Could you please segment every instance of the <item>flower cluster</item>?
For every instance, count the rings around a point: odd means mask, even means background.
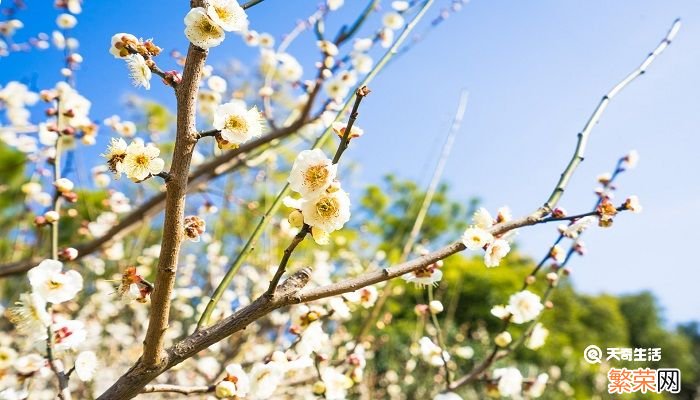
[[[225,32],[240,31],[247,29],[248,22],[246,13],[236,0],[210,0],[206,8],[197,7],[190,10],[184,20],[186,27],[184,32],[189,41],[194,45],[202,49],[206,49],[220,45],[223,41],[225,37]]]
[[[294,163],[288,180],[291,189],[302,196],[301,200],[293,201],[286,200],[287,205],[297,209],[290,214],[289,222],[298,227],[304,224],[309,226],[314,240],[320,244],[328,244],[330,232],[341,229],[350,217],[350,200],[348,194],[341,188],[340,183],[336,180],[337,166],[319,149],[301,151]]]
[[[149,178],[162,172],[164,167],[164,160],[159,157],[160,151],[154,144],[150,143],[146,145],[140,140],[135,140],[127,145],[123,138],[113,139],[106,152],[102,155],[107,161],[107,166],[111,172],[115,173],[118,179],[124,172],[133,182],[140,182]]]
[[[37,266],[29,270],[27,274],[32,292],[22,293],[16,305],[8,310],[9,319],[15,324],[18,332],[26,337],[29,342],[33,344],[40,341],[46,341],[54,353],[47,357],[58,357],[65,353],[77,351],[83,344],[87,335],[85,325],[81,321],[68,319],[63,315],[53,312],[52,306],[62,304],[71,301],[83,288],[83,277],[77,272],[72,270],[64,271],[63,264],[59,261],[49,259],[43,261]],[[75,370],[79,378],[84,381],[88,381],[92,379],[96,366],[96,358],[94,353],[90,351],[79,353],[75,360]],[[17,372],[24,376],[31,376],[46,366],[45,359],[36,353],[24,357],[35,357],[36,361],[31,363],[32,367],[22,367],[19,358],[16,366]]]
[[[503,207],[498,210],[497,218],[493,218],[491,214],[484,208],[479,208],[474,214],[473,219],[473,223],[463,234],[462,241],[468,250],[485,250],[484,260],[486,267],[495,267],[499,265],[502,258],[506,256],[510,250],[510,241],[517,231],[512,230],[503,235],[497,236],[492,235],[489,231],[495,224],[509,221],[511,217],[510,211],[507,207]]]

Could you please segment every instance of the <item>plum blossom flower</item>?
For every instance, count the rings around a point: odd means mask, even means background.
[[[537,398],[541,396],[544,392],[547,383],[549,379],[549,375],[546,373],[540,373],[527,391],[528,398]]]
[[[507,309],[511,315],[511,320],[513,323],[520,324],[534,320],[540,313],[544,307],[540,300],[540,297],[533,293],[527,290],[522,291],[514,294],[510,297]]]
[[[76,358],[74,367],[77,375],[80,380],[84,382],[88,382],[92,380],[95,372],[97,368],[97,357],[95,353],[91,351],[82,351]]]
[[[447,392],[445,393],[441,393],[436,395],[433,399],[434,400],[462,400],[462,397],[457,394],[453,392]]]
[[[284,368],[282,364],[276,361],[272,361],[266,364],[256,363],[251,370],[249,375],[250,381],[250,390],[249,394],[252,399],[267,399],[271,397],[281,382],[284,374]]]
[[[346,375],[334,368],[324,368],[321,372],[321,379],[325,385],[324,399],[333,400],[344,400],[347,396],[347,390],[352,387],[353,381]]]
[[[107,166],[110,171],[116,174],[118,179],[124,171],[124,165],[123,163],[127,153],[127,144],[125,140],[121,138],[112,138],[106,152],[101,155],[103,157],[107,160]]]
[[[420,268],[402,276],[405,281],[412,283],[419,286],[424,286],[437,285],[442,278],[443,274],[442,270],[439,269],[437,264],[432,264],[426,267]]]
[[[633,195],[628,197],[625,201],[624,205],[625,209],[629,210],[634,213],[639,213],[642,211],[642,207],[640,203],[639,198],[635,195]]]
[[[549,330],[545,328],[542,324],[538,322],[534,327],[527,340],[525,344],[527,348],[534,350],[538,349],[544,345],[549,334]]]
[[[347,126],[348,125],[340,121],[332,123],[331,127],[333,130],[340,138],[344,137]],[[350,133],[348,137],[351,139],[360,137],[364,134],[364,130],[354,124],[351,129]]]
[[[14,365],[14,369],[21,375],[25,376],[29,376],[43,368],[47,363],[46,359],[40,355],[35,353],[32,353],[21,357],[17,359]]]
[[[248,24],[247,16],[243,8],[238,3],[236,0],[210,0],[206,10],[207,14],[213,22],[225,31],[242,31],[246,29]]]
[[[507,368],[499,368],[494,370],[493,375],[494,379],[498,379],[498,390],[500,395],[504,397],[513,397],[517,396],[521,393],[523,377],[519,370],[513,367],[509,367]]]
[[[336,176],[337,168],[321,149],[316,149],[312,150],[305,150],[300,153],[295,160],[288,180],[291,189],[299,193],[305,198],[314,198],[320,196],[331,184]]]
[[[476,226],[473,226],[466,229],[461,240],[468,250],[477,250],[482,249],[493,242],[493,236],[487,231],[483,229]]]
[[[37,266],[28,271],[28,278],[32,287],[33,292],[39,295],[48,302],[56,304],[70,300],[83,288],[83,277],[77,272],[72,270],[64,272],[62,271],[63,265],[60,261],[52,260],[44,260]]]
[[[87,332],[84,323],[78,320],[60,320],[51,326],[52,337],[54,350],[58,352],[76,349],[84,343],[87,337]]]
[[[131,179],[136,182],[142,181],[153,175],[156,175],[164,170],[164,160],[158,157],[161,151],[151,143],[144,146],[143,142],[139,141],[134,141],[127,146],[126,155],[123,161],[123,169],[125,174]]]
[[[213,127],[221,131],[220,134],[223,140],[233,145],[239,145],[261,135],[262,133],[262,121],[260,113],[255,105],[247,110],[242,102],[231,102],[219,105],[216,109],[214,116]]]
[[[376,302],[378,298],[378,292],[375,286],[369,286],[344,294],[343,296],[347,301],[351,303],[358,304],[364,308],[368,309],[373,306]]]
[[[350,217],[350,200],[348,194],[341,189],[330,192],[326,192],[315,198],[311,199],[303,199],[301,206],[301,210],[304,218],[304,222],[310,226],[318,228],[325,232],[329,233],[341,229]]]
[[[0,371],[11,367],[17,358],[17,352],[13,348],[4,346],[0,348]]]
[[[581,218],[569,225],[560,225],[558,228],[561,234],[568,238],[575,239],[584,231],[589,228],[592,224],[596,222],[597,218],[594,216],[588,216]]]
[[[46,339],[47,335],[46,329],[51,323],[51,318],[49,314],[46,310],[46,300],[36,293],[23,293],[14,307],[9,308],[8,313],[9,319],[16,327],[19,333],[25,335],[32,341],[38,341]]]
[[[437,345],[428,337],[424,336],[419,340],[420,350],[421,355],[423,360],[434,366],[441,366],[445,364],[443,360],[449,360],[450,358],[448,353],[444,351]]]
[[[206,10],[202,7],[197,7],[191,9],[185,17],[184,21],[186,26],[184,31],[187,38],[192,44],[205,50],[219,45],[223,42],[225,35],[224,29],[211,19]]]
[[[327,0],[326,3],[327,6],[329,10],[334,11],[340,8],[344,4],[344,0]]]
[[[70,14],[66,13],[62,13],[57,17],[56,22],[57,26],[62,29],[71,29],[76,26],[78,21],[76,17]]]
[[[507,255],[510,250],[510,245],[506,240],[500,239],[496,239],[489,245],[484,256],[485,265],[488,267],[495,267],[499,266],[501,259]]]
[[[483,229],[487,229],[491,227],[494,223],[494,219],[489,212],[485,208],[481,207],[474,213],[472,218],[473,220],[473,224],[477,227]]]
[[[140,54],[131,54],[125,57],[126,63],[129,70],[129,74],[133,84],[136,87],[143,87],[148,91],[150,88],[150,80],[152,76],[151,70],[143,56]]]
[[[403,27],[405,22],[403,17],[397,12],[392,11],[385,14],[382,19],[383,26],[392,30],[397,30]]]

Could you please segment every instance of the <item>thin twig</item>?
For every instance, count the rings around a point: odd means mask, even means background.
[[[578,165],[583,159],[587,141],[591,131],[599,121],[603,113],[612,99],[635,79],[645,73],[647,69],[668,46],[672,41],[680,28],[680,18],[674,21],[666,36],[662,40],[658,46],[649,54],[641,64],[608,92],[604,95],[588,120],[584,126],[583,130],[578,134],[578,140],[575,152],[571,160],[566,168],[563,172],[555,188],[549,198],[543,206],[543,209],[550,213],[562,195],[565,188]]]
[[[147,385],[142,389],[141,393],[175,393],[187,395],[194,394],[210,393],[215,391],[216,387],[215,385],[203,386],[186,386],[167,384],[156,384],[152,385]]]

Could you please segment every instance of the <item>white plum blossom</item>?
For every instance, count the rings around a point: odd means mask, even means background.
[[[528,398],[538,398],[543,394],[550,376],[546,373],[540,373],[527,391]]]
[[[403,27],[405,22],[403,17],[397,12],[388,12],[383,16],[382,21],[384,26],[392,30],[397,30]]]
[[[272,361],[265,364],[260,363],[256,363],[252,368],[249,375],[250,381],[250,392],[249,394],[252,399],[259,400],[267,399],[271,397],[281,382],[284,374],[284,368],[278,361]]]
[[[23,375],[28,376],[38,371],[42,368],[47,365],[47,360],[40,355],[35,353],[32,353],[21,357],[17,359],[14,365],[14,369],[20,374]]]
[[[8,315],[11,322],[16,325],[17,331],[21,334],[27,336],[29,340],[33,342],[43,340],[48,336],[46,328],[51,325],[51,318],[46,309],[46,301],[43,297],[36,293],[23,293],[14,307],[9,308]]]
[[[37,266],[29,270],[27,274],[34,293],[39,295],[48,302],[56,304],[64,302],[73,299],[83,286],[83,277],[77,272],[72,270],[63,272],[63,265],[60,261],[52,260],[44,260]]]
[[[514,294],[510,297],[507,308],[511,315],[511,320],[513,323],[520,324],[534,320],[540,313],[544,307],[540,300],[540,297],[533,293],[527,290],[522,291]]]
[[[483,229],[476,226],[473,226],[466,229],[461,240],[468,250],[479,250],[492,243],[494,238],[489,232]]]
[[[237,395],[236,384],[233,382],[228,380],[224,380],[216,384],[215,390],[215,394],[217,398],[223,399],[227,398],[231,398]]]
[[[443,277],[443,273],[441,269],[437,268],[437,265],[433,264],[433,265],[426,267],[418,269],[402,276],[402,280],[403,279],[408,282],[413,283],[418,286],[426,286],[437,285],[442,278]]]
[[[303,199],[301,206],[301,210],[304,218],[304,222],[310,226],[315,227],[327,233],[341,229],[350,218],[350,200],[348,194],[341,189],[330,192],[325,192],[313,199]]]
[[[494,219],[489,212],[485,208],[481,207],[474,213],[472,218],[473,220],[473,224],[477,227],[483,229],[489,229],[495,223]]]
[[[76,358],[74,367],[77,375],[80,380],[84,382],[92,381],[94,375],[97,368],[97,357],[95,353],[91,351],[82,351]]]
[[[444,360],[449,360],[450,358],[448,353],[444,351],[437,345],[428,337],[424,336],[419,340],[420,350],[421,355],[423,360],[434,366],[440,366],[444,365]]]
[[[334,368],[324,368],[321,372],[321,378],[325,386],[324,398],[330,400],[344,400],[347,396],[347,390],[353,385],[353,381],[346,375]]]
[[[83,344],[87,337],[87,332],[84,323],[78,320],[69,320],[65,319],[55,322],[51,327],[53,344],[54,350],[58,352],[71,350],[75,350]]]
[[[206,10],[207,14],[215,24],[222,28],[225,31],[242,31],[246,29],[248,24],[247,16],[243,8],[238,3],[236,0],[210,0]]]
[[[345,293],[343,296],[347,301],[354,304],[358,304],[364,308],[368,309],[373,306],[376,302],[378,298],[378,292],[375,286],[368,286],[352,292]]]
[[[597,222],[597,217],[593,216],[587,216],[577,220],[573,223],[569,225],[560,225],[558,228],[561,234],[568,238],[575,239],[584,231]]]
[[[208,49],[220,45],[223,41],[225,37],[224,29],[211,19],[206,10],[202,7],[191,8],[184,20],[186,27],[184,32],[189,41],[194,45],[203,49]]]
[[[500,395],[504,397],[516,397],[521,393],[522,389],[523,378],[522,375],[518,369],[513,367],[508,367],[506,368],[498,368],[493,371],[493,378],[498,380],[498,390]]]
[[[453,392],[447,392],[445,393],[441,393],[436,395],[433,399],[434,400],[462,400],[462,397],[457,394]]]
[[[500,239],[496,239],[490,244],[486,250],[484,257],[484,262],[487,267],[495,267],[500,265],[501,259],[507,255],[510,250],[510,245],[506,240]]]
[[[538,322],[534,327],[527,340],[525,344],[526,347],[533,350],[537,350],[544,345],[549,334],[549,330],[545,328],[542,324]]]
[[[78,21],[76,17],[70,14],[66,13],[62,13],[57,17],[56,21],[56,25],[60,28],[65,30],[67,29],[71,29],[76,26]]]
[[[164,167],[164,160],[158,157],[160,155],[160,151],[156,146],[151,143],[144,145],[143,142],[137,140],[129,144],[126,150],[126,155],[123,160],[123,172],[131,179],[136,182],[143,181],[152,175],[156,175],[163,171]]]
[[[213,127],[221,131],[221,137],[226,141],[234,145],[239,145],[252,139],[262,135],[262,121],[260,113],[255,105],[248,110],[240,100],[219,105],[216,109],[214,116]]]
[[[150,82],[152,75],[152,73],[144,58],[141,54],[131,54],[125,57],[126,63],[129,70],[129,74],[133,84],[136,87],[143,87],[148,91],[150,88]]]
[[[292,190],[298,192],[305,198],[314,198],[320,196],[331,184],[336,177],[337,168],[321,149],[315,149],[301,151],[294,162],[288,181]]]
[[[327,6],[329,10],[334,11],[338,9],[343,6],[344,2],[344,0],[327,0],[326,3]]]

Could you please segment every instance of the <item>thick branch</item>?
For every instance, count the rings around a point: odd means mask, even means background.
[[[168,325],[171,296],[175,281],[179,253],[184,234],[182,228],[188,182],[188,176],[192,155],[197,141],[195,128],[196,100],[203,68],[208,52],[190,44],[181,82],[176,88],[177,108],[177,120],[176,139],[167,186],[164,224],[160,255],[154,284],[155,288],[151,298],[151,308],[149,324],[144,342],[144,353],[141,362],[147,367],[155,367],[164,362],[164,339]]]

